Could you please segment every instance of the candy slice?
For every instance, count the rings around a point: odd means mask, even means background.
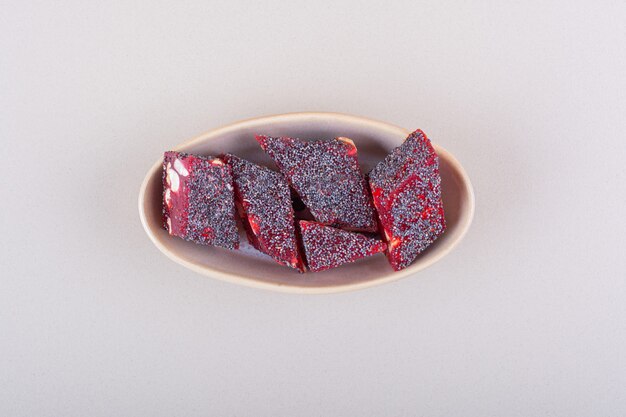
[[[231,154],[226,154],[223,158],[232,169],[237,207],[248,237],[249,242],[257,249],[269,255],[279,263],[296,269],[301,272],[305,270],[303,261],[299,253],[294,221],[294,213],[291,200],[289,186],[285,178],[279,173],[240,158]]]
[[[367,184],[360,170],[357,158],[357,150],[353,142],[346,138],[338,138],[326,141],[307,141],[286,137],[256,136],[257,141],[273,160],[309,209],[315,220],[323,224],[356,231],[375,231],[377,228],[374,208],[367,189]]]
[[[370,238],[363,235],[323,225],[319,223],[304,220],[299,222],[306,257],[308,266],[311,271],[321,271],[332,268],[384,251],[386,247],[385,243],[379,240]]]
[[[218,246],[230,249],[238,249],[239,236],[235,220],[235,209],[231,170],[221,159],[212,157],[203,157],[180,152],[169,151],[164,153],[163,170],[163,216],[164,228],[171,234],[193,242],[208,245]]]
[[[446,229],[440,186],[441,182],[438,157],[430,141],[421,130],[417,130],[406,138],[405,142],[394,150],[370,172],[369,178],[374,204],[377,210],[382,230],[388,247],[387,252],[389,260],[394,270],[401,270],[411,264],[418,255],[437,239]]]

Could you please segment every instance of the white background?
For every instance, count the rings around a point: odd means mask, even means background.
[[[17,416],[622,416],[626,414],[626,136],[626,5],[623,1],[408,2],[193,1],[179,2],[120,1],[0,2],[0,193],[0,416]],[[463,243],[443,261],[414,277],[359,292],[324,296],[287,295],[240,287],[197,275],[163,257],[143,233],[137,213],[137,193],[144,173],[164,149],[212,128],[247,117],[304,110],[338,111],[377,118],[411,129],[420,127],[460,159],[474,183],[477,201],[475,222]]]

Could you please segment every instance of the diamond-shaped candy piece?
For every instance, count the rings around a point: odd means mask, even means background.
[[[323,141],[306,141],[294,138],[282,137],[256,136],[260,145],[273,160],[309,209],[313,217],[320,223],[354,231],[373,231],[377,230],[374,208],[367,189],[367,184],[360,170],[357,158],[357,150],[352,140],[345,138],[339,138]]]
[[[283,264],[304,272],[304,265],[298,250],[294,220],[294,215],[289,186],[285,178],[279,173],[268,168],[260,166],[231,154],[227,154],[223,158],[232,169],[237,207],[248,237],[249,242],[257,249],[270,256],[279,263]]]
[[[406,267],[444,232],[446,227],[440,186],[439,159],[430,141],[421,130],[417,130],[408,136],[402,145],[396,148],[369,173],[369,180],[373,199],[387,246],[387,255],[394,270],[400,270]]]

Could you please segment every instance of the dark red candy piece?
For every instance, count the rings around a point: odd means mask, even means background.
[[[278,263],[292,267],[303,273],[305,269],[303,261],[299,253],[294,221],[294,213],[291,200],[289,186],[285,178],[279,173],[240,158],[231,154],[226,154],[223,158],[231,168],[233,173],[236,202],[238,211],[244,225],[249,242],[257,249],[275,259]]]
[[[313,217],[320,223],[355,231],[373,231],[377,230],[375,212],[367,190],[367,184],[360,170],[357,158],[357,150],[353,142],[346,138],[338,138],[326,141],[307,141],[286,137],[256,136],[257,141],[273,160],[309,209]]]
[[[223,247],[230,249],[237,249],[239,244],[239,236],[235,220],[235,209],[231,170],[221,159],[212,157],[204,157],[178,152],[169,151],[164,153],[163,170],[163,226],[171,234],[196,243]]]
[[[400,270],[407,267],[423,251],[443,233],[446,228],[440,186],[441,182],[438,157],[430,141],[420,129],[410,134],[402,145],[396,148],[369,173],[369,180],[373,198],[387,245],[388,258],[394,270]]]
[[[370,238],[360,234],[339,229],[323,225],[319,223],[307,221],[300,221],[299,223],[308,266],[311,271],[321,271],[332,268],[384,251],[386,248],[386,244],[379,240]]]

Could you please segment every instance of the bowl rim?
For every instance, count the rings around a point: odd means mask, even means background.
[[[469,177],[460,163],[452,154],[442,147],[433,143],[438,155],[447,160],[450,166],[459,176],[462,180],[462,185],[468,197],[468,210],[461,215],[465,220],[456,238],[440,250],[437,255],[421,263],[416,263],[400,271],[394,271],[390,269],[389,273],[378,278],[356,283],[313,287],[267,282],[199,265],[181,258],[174,252],[165,247],[159,240],[148,223],[145,210],[146,204],[145,195],[148,184],[157,171],[161,169],[162,158],[158,159],[147,172],[139,189],[138,204],[140,220],[146,233],[154,245],[171,260],[197,273],[224,281],[255,288],[289,293],[310,294],[323,294],[344,292],[367,288],[399,280],[416,273],[436,263],[454,249],[466,235],[472,223],[475,210],[475,198],[473,188]],[[408,135],[411,131],[389,123],[365,117],[342,113],[331,112],[307,111],[261,116],[237,121],[205,132],[172,148],[176,150],[207,140],[235,130],[252,127],[257,124],[281,120],[287,120],[292,121],[318,119],[332,119],[367,124],[397,134]]]

